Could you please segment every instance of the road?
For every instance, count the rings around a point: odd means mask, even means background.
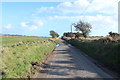
[[[57,46],[55,50],[54,50],[52,55],[50,56],[49,57],[46,62],[45,65],[42,70],[38,71],[36,77],[39,78],[114,78],[111,76],[98,66],[91,60],[84,55],[83,54],[80,50],[74,47],[62,40],[61,39],[60,45]]]

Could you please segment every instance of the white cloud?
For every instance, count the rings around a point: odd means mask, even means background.
[[[87,6],[89,6],[87,11],[85,12],[92,13],[97,12],[98,13],[113,14],[117,14],[118,10],[117,11],[118,5],[117,7],[118,3],[116,3],[120,0],[117,1],[113,0],[92,0],[94,1],[90,4],[91,3],[87,0],[77,0],[73,2],[65,2],[59,4],[59,5],[52,7],[54,6],[48,7],[41,7],[37,9],[37,14],[44,12],[57,13],[62,14],[63,13],[67,14],[65,13],[75,13],[80,14],[85,10]]]
[[[75,23],[79,21],[80,20],[82,20],[90,23],[91,25],[92,23],[93,29],[100,29],[102,30],[103,29],[108,29],[106,28],[110,29],[119,27],[118,26],[118,21],[116,20],[118,20],[117,16],[109,16],[98,15],[94,16],[53,16],[49,17],[49,20],[54,20],[52,21],[61,20],[66,20],[71,22],[75,22]]]
[[[43,26],[43,21],[39,19],[35,19],[27,22],[21,22],[20,26],[21,24],[21,28],[22,27],[32,30],[34,30],[38,28],[39,27]]]
[[[12,27],[12,24],[8,24],[4,26],[4,28],[9,29],[13,28]]]
[[[51,11],[55,9],[55,7],[39,7],[41,8],[37,8],[38,13],[39,13],[49,10],[47,11]]]
[[[118,0],[94,0],[93,2],[88,9],[88,12],[98,12],[108,14],[117,14],[118,10],[118,1],[120,0],[116,1]]]
[[[93,25],[94,29],[102,29],[100,30],[104,29],[108,29],[107,28],[109,29],[116,28],[118,27],[118,23],[117,18],[116,16],[106,16],[98,15],[96,16],[89,16],[87,17],[87,21],[88,21]]]
[[[22,22],[21,25],[23,27],[27,27],[27,25],[28,27],[27,22]]]
[[[88,4],[89,6],[89,2],[86,0],[76,0],[78,1],[70,2],[65,2],[61,3],[58,5],[54,7],[53,6],[49,7],[41,7],[37,9],[37,12],[38,14],[44,12],[57,13],[61,13],[59,14],[64,13],[81,13],[81,11],[83,11]]]

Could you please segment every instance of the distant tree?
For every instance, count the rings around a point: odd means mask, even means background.
[[[59,37],[59,34],[56,32],[52,30],[51,29],[50,34],[52,37],[53,38]]]
[[[90,33],[92,28],[91,24],[90,24],[86,22],[81,21],[76,24],[74,24],[74,26],[76,29],[76,31],[81,31],[84,37],[86,38],[89,34]]]

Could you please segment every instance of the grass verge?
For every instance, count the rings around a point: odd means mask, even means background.
[[[13,37],[11,38],[3,38],[6,39],[2,41],[3,43],[3,47],[2,47],[0,56],[2,60],[2,66],[1,71],[0,69],[3,78],[24,78],[31,74],[31,67],[33,66],[32,63],[37,62],[42,62],[44,60],[45,56],[46,55],[50,53],[55,47],[55,45],[60,41],[55,39],[54,40],[49,38],[32,37]]]
[[[105,44],[100,40],[87,40],[83,39],[85,40],[70,39],[65,39],[66,41],[70,43],[74,46],[75,46],[80,49],[80,50],[84,52],[88,55],[100,62],[107,66],[109,68],[115,71],[120,72],[120,68],[119,70],[120,64],[120,53],[119,55],[120,49],[120,41],[116,42],[112,42]]]

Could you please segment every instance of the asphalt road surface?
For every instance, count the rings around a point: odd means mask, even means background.
[[[98,66],[91,60],[84,55],[83,54],[80,50],[72,46],[66,42],[62,40],[61,41],[59,45],[57,45],[57,46],[55,50],[54,50],[52,55],[48,58],[46,63],[45,64],[45,65],[42,70],[41,70],[37,72],[37,76],[35,77],[40,78],[114,78],[111,76]]]

